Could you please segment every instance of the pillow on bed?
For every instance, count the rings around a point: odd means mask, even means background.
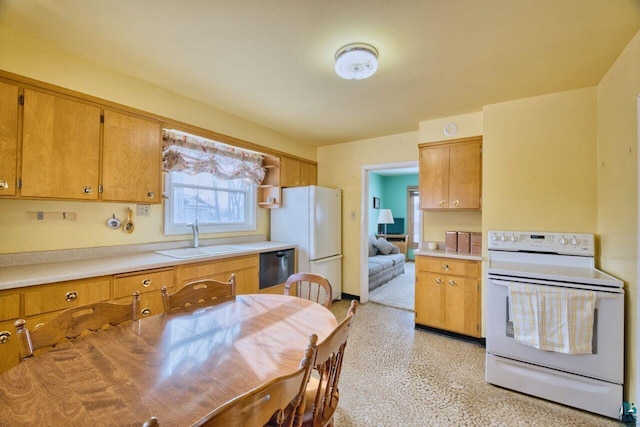
[[[385,239],[381,237],[375,242],[374,246],[378,249],[378,251],[381,253],[385,255],[391,254],[395,254],[399,253],[399,248],[396,246],[390,243]]]

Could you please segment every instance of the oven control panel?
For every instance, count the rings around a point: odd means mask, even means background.
[[[595,252],[594,243],[594,236],[590,234],[566,233],[538,232],[512,231],[488,231],[488,250],[518,251],[565,254],[570,255],[594,256]]]

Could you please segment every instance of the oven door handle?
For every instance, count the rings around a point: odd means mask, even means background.
[[[602,299],[615,299],[620,297],[621,293],[617,292],[614,293],[603,290],[583,289],[586,290],[591,290],[597,293],[596,294],[597,298]],[[491,283],[500,286],[508,288],[510,282],[506,281],[493,279],[489,279]],[[538,286],[546,286],[533,283],[531,285]]]

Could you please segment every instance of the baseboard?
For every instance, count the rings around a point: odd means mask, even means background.
[[[360,296],[350,294],[346,293],[342,293],[342,299],[353,300],[357,300],[359,303],[360,301]]]
[[[415,324],[415,328],[426,331],[435,333],[464,341],[477,344],[482,347],[486,347],[486,338],[480,337],[473,337],[461,334],[440,329],[431,327],[418,324]]]

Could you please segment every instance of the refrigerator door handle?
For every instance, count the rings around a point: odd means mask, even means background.
[[[343,256],[344,255],[340,254],[338,255],[337,255],[329,257],[316,260],[311,260],[313,263],[320,264],[338,259],[342,258]]]

